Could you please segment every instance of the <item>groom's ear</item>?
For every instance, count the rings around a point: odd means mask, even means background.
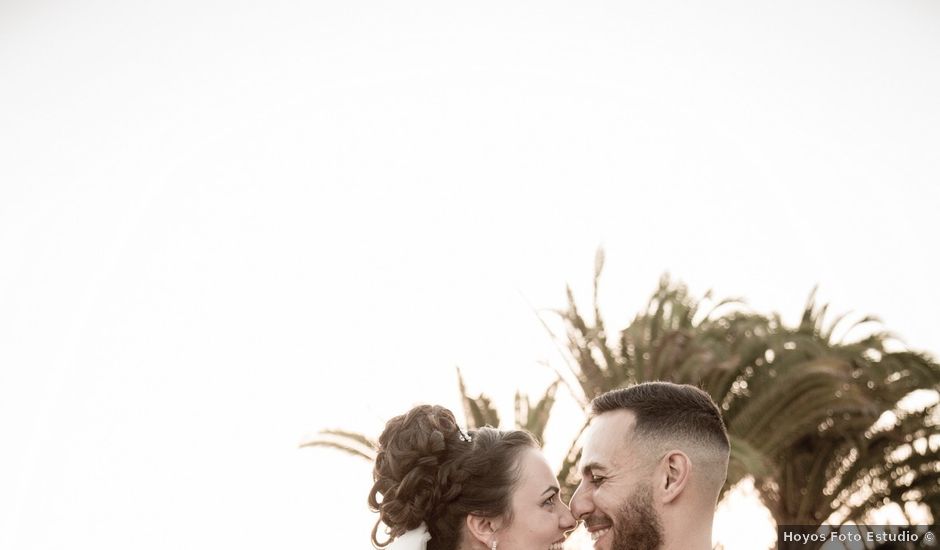
[[[493,518],[476,515],[471,513],[467,515],[466,522],[467,530],[472,539],[479,541],[486,547],[490,547],[492,541],[497,530],[502,526],[502,522],[501,518]]]
[[[692,463],[690,459],[684,452],[677,450],[671,450],[666,454],[661,463],[664,468],[664,475],[660,486],[661,492],[661,499],[664,505],[671,502],[677,498],[685,488],[689,481],[692,469]]]

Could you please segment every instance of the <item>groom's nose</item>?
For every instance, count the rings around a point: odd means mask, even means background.
[[[582,520],[593,512],[593,504],[587,491],[583,490],[583,483],[578,486],[569,503],[569,507],[574,518],[578,520]]]

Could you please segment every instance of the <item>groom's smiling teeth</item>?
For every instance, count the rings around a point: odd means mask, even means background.
[[[561,542],[556,542],[551,544],[549,548],[549,550],[563,550],[564,542],[565,541],[559,541]]]
[[[596,531],[592,531],[590,534],[593,542],[594,541],[595,542],[600,538],[610,531],[610,527],[606,528],[600,529]]]

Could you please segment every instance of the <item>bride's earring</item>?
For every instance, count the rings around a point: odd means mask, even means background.
[[[495,540],[493,540],[491,544],[491,550],[497,550],[497,541]]]

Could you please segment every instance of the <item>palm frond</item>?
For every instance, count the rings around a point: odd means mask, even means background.
[[[515,402],[516,426],[531,433],[544,445],[544,437],[545,429],[549,420],[551,411],[555,401],[555,395],[561,381],[557,380],[548,387],[535,405],[530,404],[529,397],[518,391],[515,396]]]
[[[314,438],[301,444],[301,448],[313,447],[332,448],[364,459],[368,461],[374,461],[378,447],[378,441],[360,433],[335,429],[320,430]]]
[[[466,388],[462,374],[458,367],[457,372],[459,389],[464,410],[468,429],[477,429],[486,426],[499,427],[500,423],[499,415],[490,398],[482,394],[476,397],[470,396]]]

